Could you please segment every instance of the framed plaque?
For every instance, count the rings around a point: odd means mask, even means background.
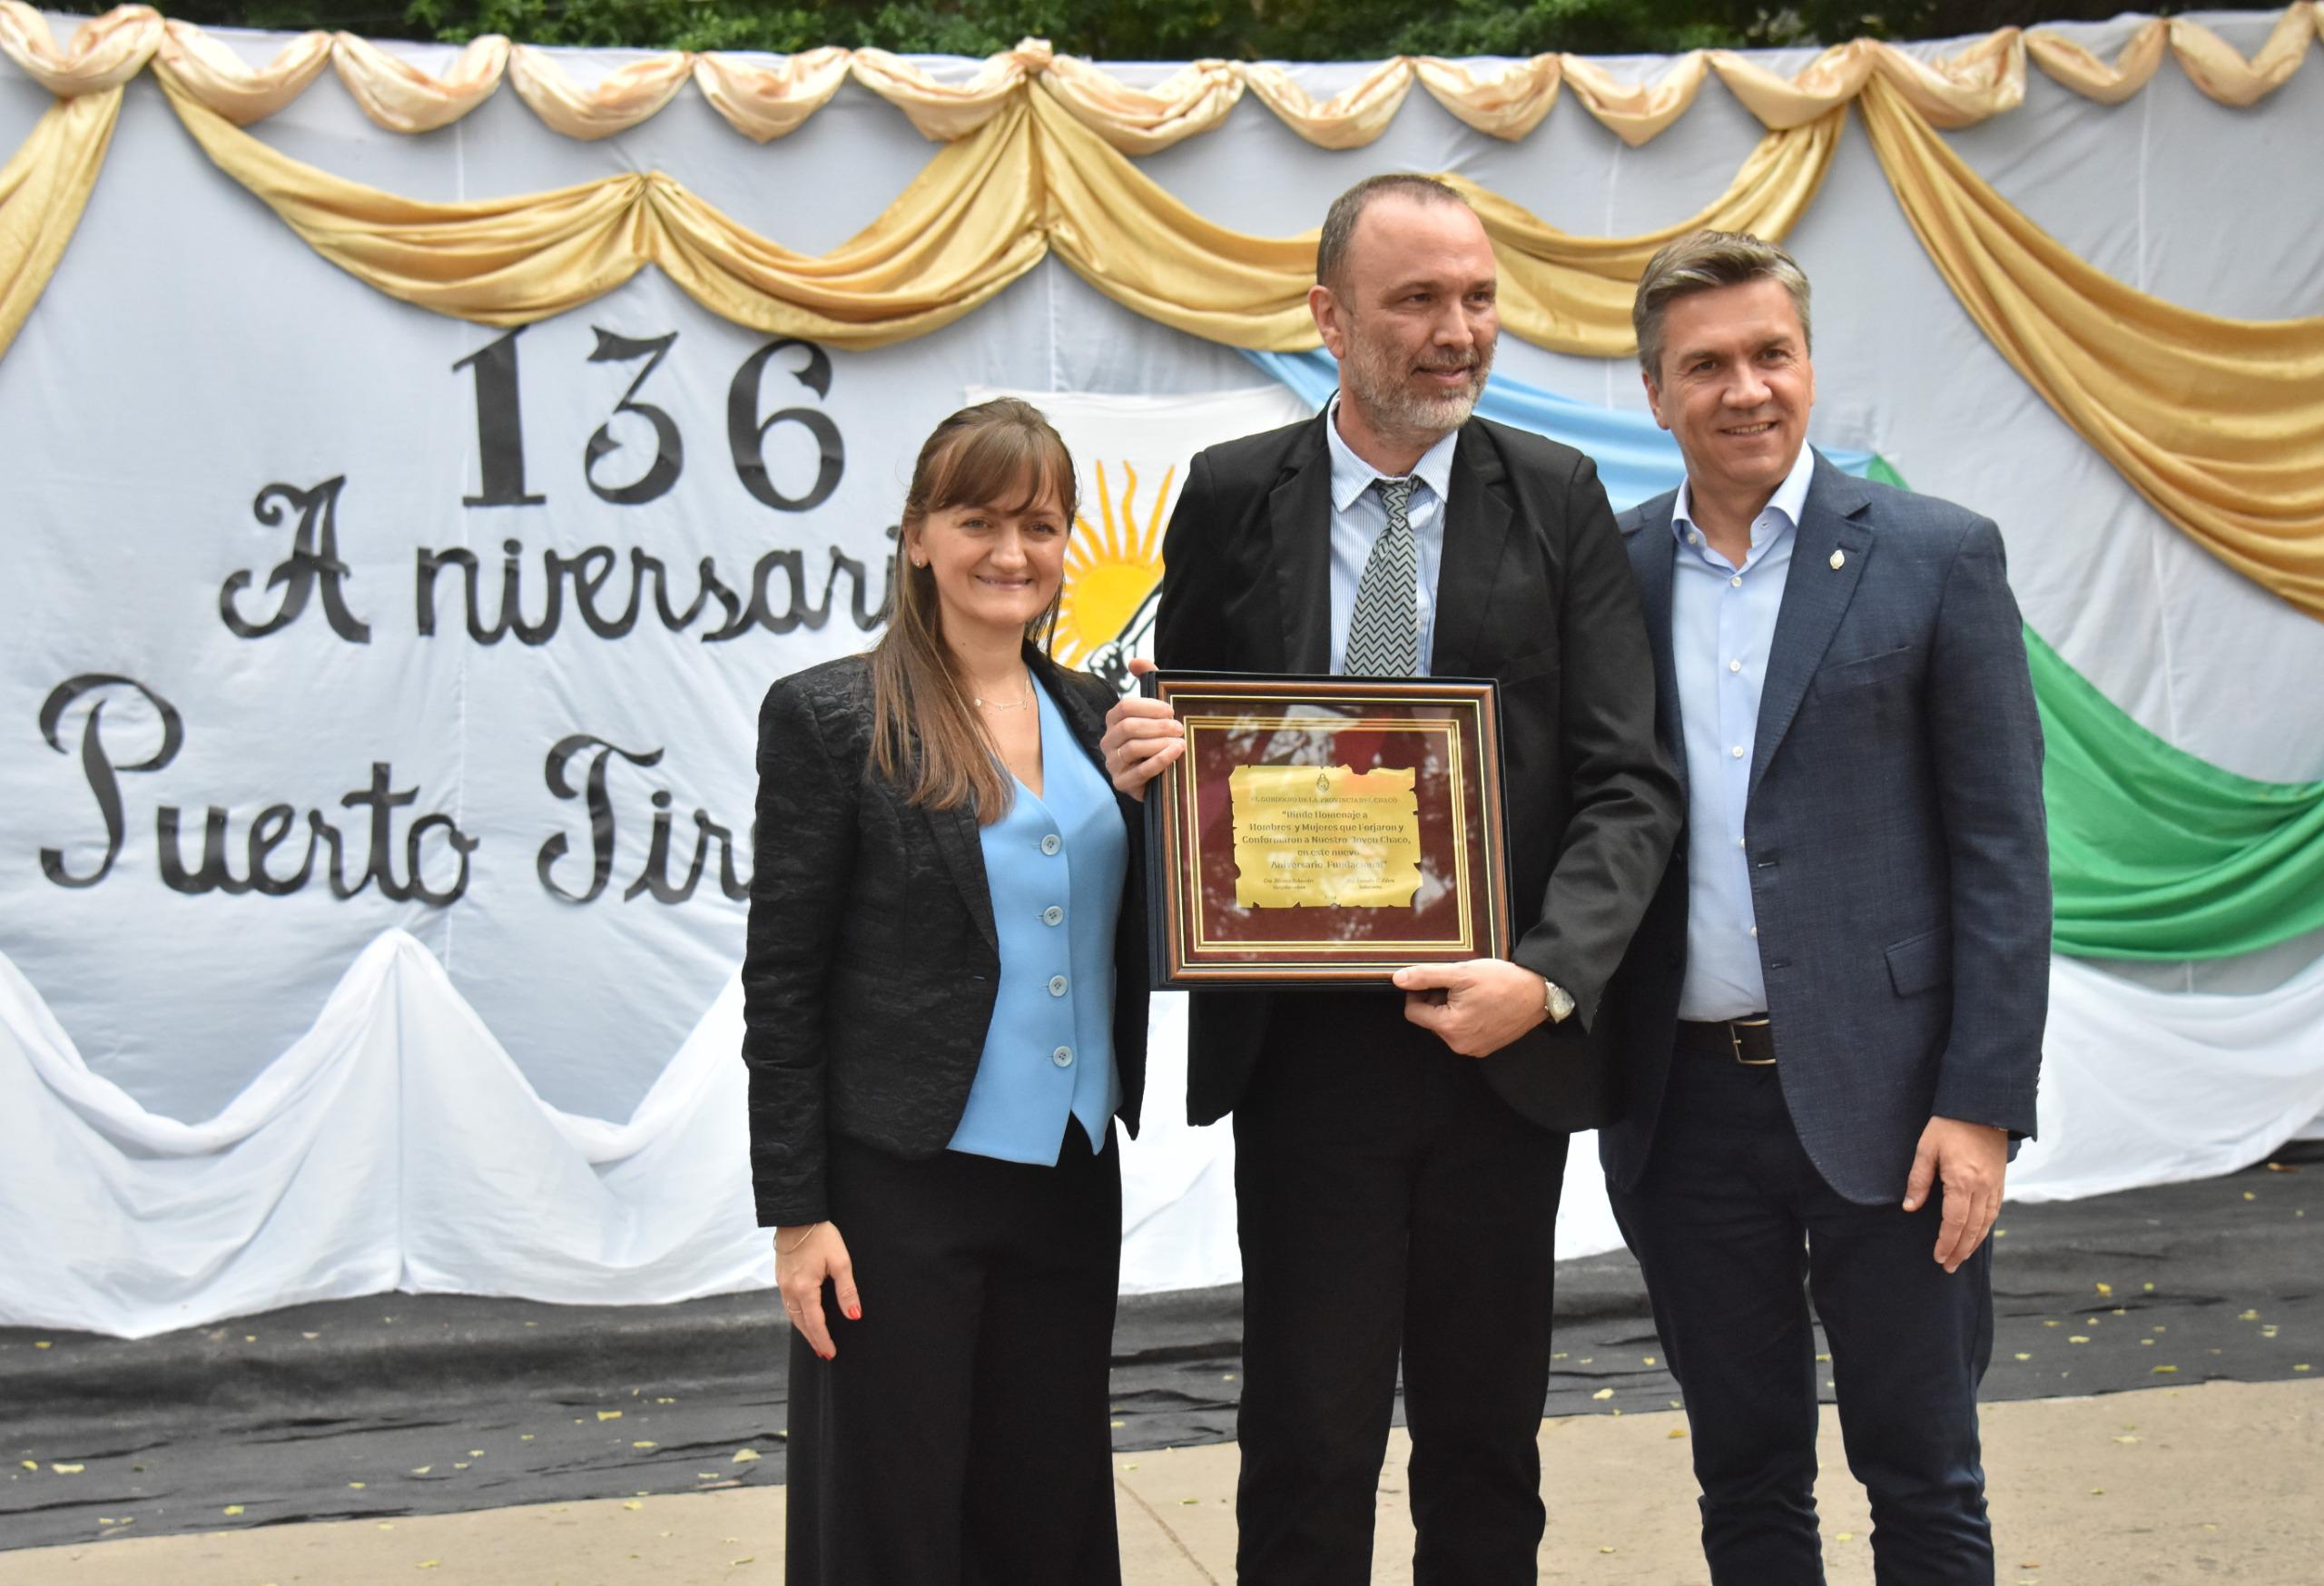
[[[1507,956],[1511,941],[1498,696],[1493,682],[1443,679],[1375,680],[1157,672],[1142,679],[1144,692],[1168,704],[1186,729],[1187,750],[1150,785],[1146,806],[1154,984],[1172,988],[1384,984],[1400,966]]]

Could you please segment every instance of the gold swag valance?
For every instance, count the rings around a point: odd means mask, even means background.
[[[1313,272],[1314,235],[1260,238],[1212,224],[1160,187],[1033,75],[1020,75],[1003,111],[945,147],[872,225],[829,254],[803,255],[746,231],[664,172],[624,174],[550,192],[464,203],[422,203],[348,182],[284,156],[237,127],[164,61],[153,69],[180,119],[220,168],[263,201],[321,255],[378,290],[438,311],[491,324],[526,323],[588,302],[652,262],[714,313],[754,328],[861,349],[922,335],[973,310],[1053,251],[1094,286],[1138,313],[1218,343],[1290,351],[1316,345],[1303,300]],[[2078,260],[1984,184],[1938,137],[1915,95],[1877,73],[1865,78],[1856,104],[1890,183],[1924,247],[1974,321],[2032,386],[2159,509],[2211,552],[2312,616],[2324,616],[2324,319],[2247,322],[2196,314],[2135,291]],[[1698,224],[1782,237],[1814,200],[1847,113],[1844,105],[1762,139],[1718,199],[1685,221],[1635,238],[1568,236],[1500,196],[1461,182],[1483,218],[1502,267],[1505,324],[1517,336],[1555,350],[1607,358],[1630,354],[1630,299],[1642,263],[1663,241]],[[54,268],[100,170],[120,101],[119,83],[52,108],[0,174],[0,352],[4,350]],[[135,68],[97,21],[74,41],[90,73],[124,80]]]
[[[1035,38],[988,60],[964,83],[949,83],[887,51],[823,48],[787,57],[674,51],[642,56],[585,88],[550,54],[489,34],[468,44],[439,76],[350,33],[299,34],[264,65],[252,65],[198,27],[140,5],[123,5],[81,25],[67,49],[57,46],[45,19],[24,0],[0,0],[0,52],[62,98],[113,88],[157,59],[201,104],[241,125],[280,111],[330,65],[374,123],[402,133],[429,131],[461,118],[507,82],[547,126],[569,137],[597,139],[630,129],[661,110],[690,80],[730,125],[762,143],[795,129],[850,78],[895,105],[930,139],[950,142],[977,133],[1032,84],[1117,150],[1142,155],[1218,125],[1247,89],[1303,138],[1329,149],[1360,148],[1382,135],[1416,83],[1464,124],[1493,137],[1521,139],[1539,125],[1565,85],[1591,114],[1635,146],[1682,116],[1713,74],[1772,131],[1816,121],[1881,81],[1935,126],[1960,127],[2015,108],[2024,99],[2027,57],[2067,88],[2109,103],[2138,92],[2170,54],[2201,91],[2223,103],[2249,106],[2290,81],[2324,26],[2324,5],[2306,0],[2287,6],[2262,48],[2249,60],[2210,28],[2185,17],[2148,18],[2109,65],[2056,30],[2004,28],[1934,60],[1881,41],[1860,39],[1831,47],[1788,79],[1731,50],[1696,51],[1675,58],[1654,82],[1626,82],[1588,57],[1551,53],[1508,63],[1463,63],[1426,56],[1394,56],[1330,98],[1317,100],[1282,64],[1201,60],[1142,90]]]

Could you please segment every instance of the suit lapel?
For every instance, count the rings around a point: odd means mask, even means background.
[[[1683,724],[1676,685],[1672,627],[1676,546],[1671,526],[1675,492],[1648,509],[1628,537],[1627,547],[1639,590],[1655,665],[1658,720],[1663,729],[1663,745],[1672,758],[1683,791],[1688,782]]]
[[[1748,785],[1753,793],[1788,728],[1855,593],[1872,550],[1873,534],[1862,518],[1871,501],[1868,491],[1818,454],[1796,538],[1764,680]]]
[[[1463,425],[1450,467],[1442,554],[1439,567],[1429,671],[1436,675],[1467,675],[1476,664],[1472,643],[1489,632],[1485,622],[1513,517],[1504,488],[1505,468],[1498,449],[1478,424]]]
[[[1293,450],[1285,475],[1269,496],[1268,517],[1285,635],[1284,668],[1291,673],[1323,674],[1329,671],[1331,647],[1330,563],[1331,498],[1329,454],[1323,426],[1330,422],[1328,408],[1313,420]]]
[[[970,914],[990,946],[999,951],[997,927],[991,905],[990,886],[983,862],[980,827],[974,808],[965,803],[952,810],[925,809],[921,812],[931,825],[938,849]]]

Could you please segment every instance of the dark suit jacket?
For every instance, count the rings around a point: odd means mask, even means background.
[[[1864,1205],[1900,1199],[1920,1133],[1933,1115],[1991,1124],[2030,1137],[2046,1004],[2051,910],[2039,727],[2018,616],[1995,525],[1956,506],[1847,477],[1819,456],[1803,511],[1768,657],[1750,773],[1745,832],[1760,955],[1785,1101],[1806,1149],[1833,1189]],[[1601,1157],[1618,1184],[1633,1187],[1647,1166],[1669,1067],[1687,937],[1688,860],[1682,840],[1610,998],[1609,1023],[1622,1049],[1625,1116],[1601,1138]],[[1685,757],[1672,662],[1673,491],[1627,512],[1620,519],[1658,658],[1658,730],[1684,777]]]
[[[1452,467],[1430,671],[1439,676],[1499,679],[1513,906],[1522,931],[1512,958],[1569,990],[1579,1010],[1564,1026],[1542,1026],[1483,1061],[1489,1082],[1521,1114],[1552,1129],[1587,1128],[1605,1119],[1614,1096],[1610,1063],[1588,1038],[1600,997],[1662,868],[1680,814],[1678,782],[1653,737],[1652,669],[1638,601],[1595,466],[1578,451],[1531,433],[1474,419],[1462,429]],[[1155,655],[1162,668],[1321,675],[1330,664],[1328,418],[1209,448],[1194,458],[1167,536]],[[1238,990],[1191,994],[1189,1115],[1199,1124],[1223,1116],[1240,1099],[1265,1042],[1298,1040],[1297,1029],[1269,1030],[1270,993]]]
[[[812,667],[775,683],[760,715],[755,859],[743,976],[753,1177],[759,1224],[787,1226],[825,1218],[826,1137],[834,1133],[914,1159],[944,1150],[965,1108],[994,1007],[1000,958],[978,823],[972,810],[928,811],[870,772],[872,694],[868,658],[856,655]],[[1119,1116],[1134,1137],[1142,1092],[1147,1030],[1147,947],[1136,805],[1118,797],[1133,847],[1116,939],[1113,1038],[1123,1092]],[[1058,703],[1076,739],[1103,773],[1097,747],[1114,692],[1094,677],[1066,672],[1028,649],[1028,660]]]

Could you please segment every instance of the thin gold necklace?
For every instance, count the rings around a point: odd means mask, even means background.
[[[986,708],[997,711],[1010,711],[1022,709],[1031,703],[1032,692],[1030,674],[1029,669],[1023,675],[1023,687],[1021,698],[1013,702],[1003,702],[996,701],[990,704],[981,696],[972,696],[972,704],[979,708]]]

